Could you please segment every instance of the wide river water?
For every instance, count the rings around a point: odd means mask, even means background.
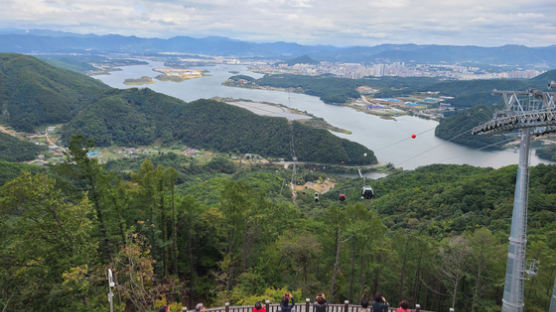
[[[513,149],[498,151],[488,151],[468,148],[434,136],[434,129],[438,122],[409,116],[399,117],[395,120],[387,120],[357,111],[351,108],[325,104],[317,97],[301,94],[267,90],[238,88],[223,86],[222,82],[233,75],[230,71],[236,71],[257,78],[262,75],[247,71],[247,67],[240,65],[216,65],[194,69],[210,71],[206,77],[177,82],[155,80],[157,83],[141,86],[187,101],[218,96],[282,104],[323,118],[332,125],[349,130],[352,134],[333,133],[338,136],[364,145],[374,151],[379,161],[392,163],[397,167],[408,169],[435,163],[468,164],[476,166],[497,168],[518,162],[519,154]],[[124,66],[121,71],[112,72],[108,75],[93,76],[114,88],[127,88],[136,87],[123,84],[125,79],[146,76],[154,77],[159,74],[151,69],[164,66],[161,62],[151,62],[147,65]],[[530,164],[535,165],[541,162],[549,163],[538,158],[532,150],[530,154]],[[412,134],[418,135],[415,139],[411,139]]]

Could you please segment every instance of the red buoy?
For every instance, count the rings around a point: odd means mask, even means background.
[[[412,134],[411,137],[413,139],[417,138],[416,137],[416,134]]]

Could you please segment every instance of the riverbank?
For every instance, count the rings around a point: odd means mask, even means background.
[[[319,129],[323,129],[344,134],[351,134],[351,131],[334,126],[325,121],[323,118],[319,118],[311,114],[294,109],[281,104],[251,101],[252,100],[215,97],[212,99],[232,105],[246,109],[258,115],[285,118],[291,121],[295,120],[311,127]]]

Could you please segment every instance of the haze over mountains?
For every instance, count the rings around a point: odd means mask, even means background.
[[[516,66],[533,65],[547,68],[556,66],[556,46],[538,47],[533,48],[519,45],[507,45],[495,47],[401,44],[384,44],[373,46],[338,47],[330,45],[304,45],[286,42],[271,42],[263,43],[243,41],[222,37],[213,37],[197,38],[182,36],[165,39],[115,35],[87,35],[39,30],[25,32],[5,29],[0,31],[0,44],[3,52],[37,53],[127,53],[143,55],[172,52],[226,56],[279,58],[290,58],[294,56],[306,55],[318,61],[361,62],[404,62],[427,63],[458,63],[495,64],[499,65],[510,64]]]

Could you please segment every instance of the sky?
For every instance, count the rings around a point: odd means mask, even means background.
[[[37,29],[46,29],[80,33],[115,34],[167,38],[180,35],[197,37],[221,36],[244,40],[262,42],[285,41],[303,44],[319,44],[340,46],[361,45],[375,45],[385,43],[405,43],[496,46],[507,44],[517,44],[529,46],[547,46],[556,44],[556,0],[321,0],[78,0],[0,0],[0,28]]]

